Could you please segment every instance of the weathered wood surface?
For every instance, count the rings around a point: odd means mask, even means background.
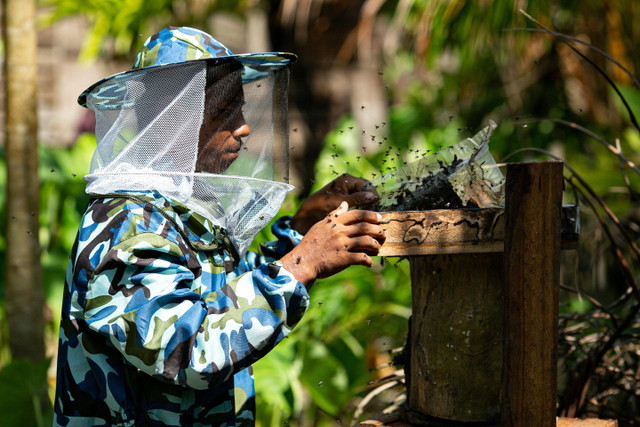
[[[380,414],[358,424],[358,427],[410,427],[416,425],[429,425],[421,420],[419,424],[412,424],[402,420],[407,418],[406,414],[396,413],[390,414]],[[618,427],[618,422],[615,420],[604,420],[592,418],[587,419],[567,418],[557,418],[556,427]],[[481,426],[486,427],[484,423]],[[452,427],[450,423],[448,427]]]
[[[562,186],[563,182],[563,162],[553,161],[538,163],[520,163],[508,165],[506,183],[504,272],[504,335],[502,387],[502,423],[504,427],[523,427],[528,426],[547,427],[556,426],[557,350],[558,294],[559,288]]]
[[[409,365],[406,374],[408,406],[411,411],[444,420],[471,422],[494,422],[500,420],[500,393],[501,387],[503,306],[502,301],[503,277],[503,258],[501,253],[482,253],[474,254],[438,255],[426,257],[410,257],[412,292],[412,311],[408,342]]]
[[[558,418],[557,421],[556,427],[618,427],[618,422],[615,420],[604,420],[592,418],[587,419],[567,418]]]
[[[505,229],[504,208],[487,208],[485,209],[466,209],[398,212],[382,212],[382,225],[387,231],[387,238],[380,250],[379,256],[409,256],[439,254],[503,252],[504,247]],[[567,206],[562,208],[562,248],[567,249],[575,247],[579,233],[579,215],[578,208],[574,206]]]

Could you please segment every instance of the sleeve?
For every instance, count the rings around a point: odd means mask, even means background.
[[[304,237],[290,226],[291,216],[285,216],[280,218],[272,225],[271,230],[277,240],[263,243],[260,246],[261,253],[267,258],[278,259],[293,249],[300,241]]]
[[[90,329],[103,335],[122,354],[126,361],[148,374],[166,381],[197,389],[205,389],[220,384],[264,355],[286,336],[302,317],[309,305],[309,297],[305,287],[277,262],[258,265],[256,269],[236,276],[227,281],[223,266],[213,266],[202,253],[186,253],[174,242],[153,233],[143,233],[130,238],[111,248],[102,260],[89,283],[85,303],[84,318]],[[190,257],[200,257],[201,269],[193,268],[194,262]]]

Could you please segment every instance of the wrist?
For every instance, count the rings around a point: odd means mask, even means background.
[[[289,272],[301,283],[308,289],[310,288],[317,276],[314,269],[311,268],[308,264],[303,261],[302,257],[295,255],[292,251],[282,257],[280,261],[285,269]]]

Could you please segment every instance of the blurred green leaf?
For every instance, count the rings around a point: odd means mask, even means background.
[[[50,363],[49,359],[36,364],[24,359],[17,359],[0,369],[0,423],[3,427],[48,426],[52,425],[52,418],[53,414],[48,401],[47,388],[47,370]]]

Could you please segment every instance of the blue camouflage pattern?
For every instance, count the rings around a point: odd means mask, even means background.
[[[198,61],[238,61],[243,65],[242,74],[242,81],[246,84],[266,77],[274,71],[293,63],[298,59],[295,54],[283,52],[275,52],[234,54],[225,46],[206,32],[188,27],[174,27],[170,26],[149,37],[138,54],[132,69],[104,78],[87,88],[78,98],[78,102],[82,107],[87,107],[87,98],[91,98],[94,108],[105,110],[113,110],[133,107],[134,103],[126,98],[127,88],[126,83],[134,78],[138,78],[150,72],[160,72],[168,67],[183,66]]]
[[[251,365],[284,339],[303,316],[309,305],[308,291],[276,259],[293,248],[303,237],[288,226],[289,217],[280,218],[271,229],[279,240],[261,245],[261,255],[251,251],[242,259],[233,263],[225,231],[182,205],[155,192],[101,196],[91,201],[82,219],[67,269],[60,326],[54,426],[251,426],[255,419],[255,398]]]

